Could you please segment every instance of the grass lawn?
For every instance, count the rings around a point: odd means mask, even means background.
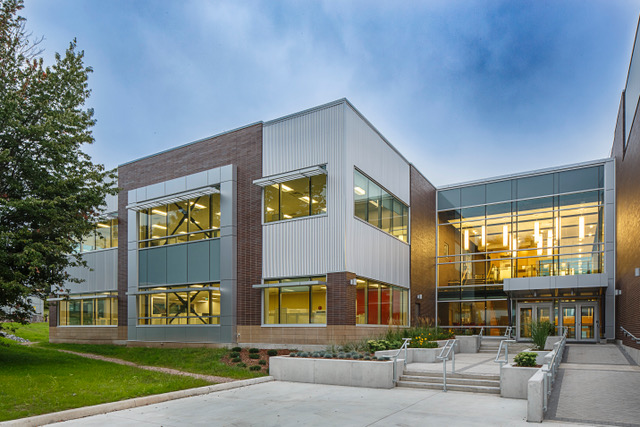
[[[47,322],[42,323],[35,323],[24,325],[17,323],[4,323],[0,324],[4,332],[7,332],[34,342],[48,342],[49,338],[49,326]]]
[[[44,347],[23,346],[8,340],[0,338],[0,421],[8,420],[74,408],[207,385],[207,381],[186,377],[170,375],[89,359],[63,353]]]
[[[241,368],[227,365],[219,360],[229,351],[225,349],[203,348],[156,348],[128,347],[112,345],[66,344],[45,344],[45,348],[57,348],[80,352],[97,354],[109,357],[113,357],[133,362],[140,365],[167,367],[188,372],[242,379],[264,376],[265,372],[250,371],[246,368]]]

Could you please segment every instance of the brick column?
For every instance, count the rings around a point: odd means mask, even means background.
[[[355,273],[345,272],[340,272],[336,273],[329,273],[327,276],[327,325],[355,325],[356,317],[356,286],[349,284],[350,280],[356,278]]]

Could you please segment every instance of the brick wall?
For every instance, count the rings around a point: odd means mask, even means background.
[[[623,327],[640,338],[640,277],[635,277],[635,268],[640,268],[640,250],[638,250],[640,239],[640,183],[638,179],[640,175],[640,118],[637,113],[631,131],[628,144],[625,152],[623,147],[628,125],[624,123],[624,93],[623,93],[618,114],[612,151],[616,166],[616,289],[621,290],[621,295],[616,297],[616,338],[622,340],[625,345],[640,349],[640,344],[636,344],[620,332],[619,325]]]
[[[119,167],[119,186],[122,190],[118,197],[119,230],[118,243],[118,295],[119,325],[127,326],[127,273],[128,269],[127,250],[127,217],[128,191],[137,188],[226,165],[233,164],[237,166],[237,222],[238,230],[237,253],[237,319],[239,325],[251,325],[260,324],[260,291],[252,288],[253,284],[260,283],[261,277],[262,238],[261,221],[261,188],[253,184],[253,180],[262,177],[262,135],[263,127],[260,123],[158,154]]]
[[[355,273],[343,272],[331,273],[327,274],[327,325],[355,325],[356,319],[356,287],[350,284],[350,280],[356,278]]]
[[[412,324],[416,324],[418,312],[415,306],[419,305],[419,318],[435,323],[436,303],[436,275],[435,271],[436,243],[436,189],[415,167],[411,166],[410,173],[410,193],[411,215],[410,222],[411,238],[410,271]],[[422,294],[422,300],[417,299],[418,294]]]

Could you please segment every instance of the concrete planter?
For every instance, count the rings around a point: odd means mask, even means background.
[[[394,387],[394,378],[393,361],[373,361],[351,360],[319,359],[279,356],[281,357],[271,357],[269,361],[270,367],[269,372],[276,380],[285,381],[346,386],[389,389]],[[404,360],[399,358],[396,362],[396,377],[402,373]]]
[[[428,363],[441,362],[435,358],[441,353],[442,349],[440,348],[408,348],[406,353],[407,359],[407,363]],[[377,357],[384,356],[393,357],[398,352],[397,348],[396,350],[388,350],[374,352]],[[405,355],[404,349],[398,356],[404,359]],[[450,355],[449,359],[452,357]]]
[[[527,352],[537,353],[536,361],[536,365],[544,365],[545,363],[545,356],[552,352],[550,351],[544,351],[528,350]]]
[[[458,347],[456,349],[456,353],[478,353],[479,347],[480,349],[481,340],[480,336],[476,335],[470,335],[468,336],[465,335],[461,336],[456,336],[457,343]]]
[[[560,342],[562,340],[562,336],[548,336],[545,342],[544,349],[550,351],[554,349],[554,345],[556,342]]]
[[[501,367],[500,378],[501,396],[506,398],[527,399],[528,383],[529,379],[540,369],[533,367],[519,367],[506,364]]]

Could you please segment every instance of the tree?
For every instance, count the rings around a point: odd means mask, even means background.
[[[64,56],[56,53],[54,65],[45,67],[39,51],[39,41],[32,41],[25,28],[25,19],[17,14],[23,7],[23,0],[1,0],[0,19],[0,321],[6,319],[26,323],[33,310],[28,301],[29,297],[47,298],[54,286],[63,286],[65,281],[78,282],[66,273],[67,267],[85,265],[74,249],[78,242],[93,229],[106,195],[115,193],[115,172],[105,170],[102,165],[94,164],[89,156],[82,151],[82,145],[94,143],[91,127],[95,124],[93,110],[84,106],[89,96],[88,75],[92,70],[83,64],[84,52],[76,50],[76,40],[72,41]]]

